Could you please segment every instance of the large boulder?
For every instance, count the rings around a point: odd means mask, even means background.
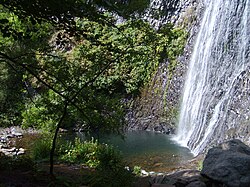
[[[250,148],[243,143],[239,140],[232,140],[227,142],[223,143],[217,147],[210,149],[207,154],[203,163],[203,168],[201,172],[201,175],[209,179],[215,183],[221,186],[236,187],[250,187]]]

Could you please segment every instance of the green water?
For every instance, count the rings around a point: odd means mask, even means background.
[[[125,158],[127,163],[132,166],[135,165],[140,166],[144,169],[148,171],[169,171],[180,167],[184,164],[189,160],[193,158],[193,156],[190,151],[186,147],[182,147],[177,144],[172,140],[170,135],[145,131],[132,131],[126,133],[124,140],[120,136],[110,135],[104,135],[100,136],[100,142],[110,144],[117,148],[117,149],[121,151]]]
[[[113,145],[116,148],[121,151],[126,161],[128,166],[139,166],[147,171],[153,171],[158,172],[171,171],[179,168],[185,165],[193,156],[187,148],[180,146],[173,141],[171,136],[164,134],[157,133],[145,131],[133,131],[125,133],[125,139],[120,136],[114,135],[102,135],[99,140],[101,143],[105,143]],[[32,142],[39,137],[38,135],[26,134],[23,138],[14,140],[15,146],[20,147],[28,148],[30,146],[30,142]],[[67,133],[62,135],[69,140],[73,140],[76,134]],[[76,135],[83,139],[87,139],[82,132]]]

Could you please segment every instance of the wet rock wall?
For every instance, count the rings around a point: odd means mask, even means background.
[[[168,22],[173,23],[178,27],[185,28],[189,35],[183,54],[177,60],[177,62],[174,67],[169,67],[172,65],[167,61],[160,64],[158,69],[152,77],[151,81],[142,89],[139,97],[133,99],[129,110],[127,114],[128,130],[147,130],[160,132],[170,134],[175,133],[179,110],[179,105],[182,92],[189,59],[190,57],[194,42],[199,28],[199,24],[203,10],[203,3],[199,0],[174,0],[170,1],[153,1],[156,3],[153,5],[166,14],[156,20],[151,19],[151,23],[155,26],[160,26],[160,25]]]

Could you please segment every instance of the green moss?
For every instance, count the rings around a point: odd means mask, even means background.
[[[197,170],[201,171],[203,167],[203,160],[199,160],[201,161],[198,161]]]

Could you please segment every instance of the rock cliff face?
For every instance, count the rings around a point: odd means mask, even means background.
[[[190,18],[190,16],[197,16],[196,12],[193,11],[200,5],[202,0],[170,0],[166,1],[162,0],[151,0],[150,7],[146,12],[143,17],[150,22],[152,23],[150,24],[156,27],[156,28],[162,24],[171,22],[172,23],[176,23],[182,21],[183,17],[186,20]],[[193,23],[191,20],[187,20],[191,22],[188,23]],[[185,15],[184,17],[182,16]]]
[[[167,61],[161,64],[150,81],[141,92],[141,95],[133,100],[131,110],[127,113],[128,129],[131,130],[144,130],[157,131],[165,133],[173,133],[175,132],[179,108],[179,104],[182,91],[189,58],[191,53],[203,10],[203,4],[198,0],[174,0],[170,1],[152,1],[154,2],[153,6],[160,9],[164,14],[166,16],[159,17],[158,20],[154,19],[150,19],[153,25],[158,26],[163,23],[170,22],[174,23],[177,27],[181,27],[186,29],[189,35],[183,55],[178,58],[175,67],[170,67],[171,64]]]

